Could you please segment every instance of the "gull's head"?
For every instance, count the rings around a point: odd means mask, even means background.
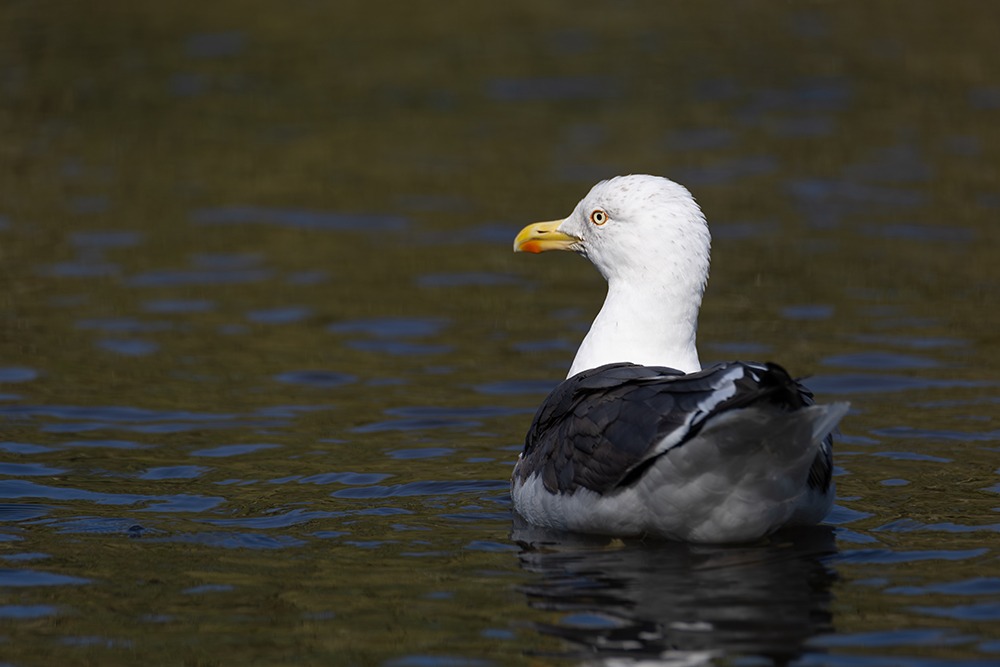
[[[538,253],[550,250],[571,250],[586,256],[607,280],[648,281],[660,279],[689,281],[702,288],[707,279],[710,244],[710,235],[702,211],[686,188],[665,178],[647,175],[629,175],[616,177],[599,183],[578,203],[572,214],[565,219],[528,225],[518,234],[514,242],[514,251]]]

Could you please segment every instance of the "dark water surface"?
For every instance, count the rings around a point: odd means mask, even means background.
[[[194,2],[4,3],[0,17],[0,665],[376,665],[407,667],[527,664],[987,665],[1000,663],[1000,69],[1000,9],[984,2],[628,3]],[[558,538],[513,525],[506,485],[532,410],[565,370],[603,295],[599,276],[580,258],[512,256],[510,242],[523,223],[565,215],[596,180],[627,171],[661,173],[689,185],[714,228],[714,268],[700,325],[702,359],[773,359],[806,377],[820,398],[852,401],[837,450],[839,504],[826,526],[731,549]]]

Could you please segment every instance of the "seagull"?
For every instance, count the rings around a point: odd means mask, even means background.
[[[816,404],[810,391],[777,364],[735,361],[701,368],[696,347],[697,319],[709,272],[711,238],[705,217],[689,190],[669,179],[649,175],[629,175],[598,182],[565,219],[528,225],[515,236],[514,252],[573,251],[589,259],[609,284],[605,302],[577,351],[567,377],[545,399],[534,416],[512,476],[511,495],[515,511],[530,524],[556,530],[620,537],[643,537],[714,544],[752,542],[786,526],[818,524],[828,513],[834,501],[832,432],[849,409],[848,403]]]

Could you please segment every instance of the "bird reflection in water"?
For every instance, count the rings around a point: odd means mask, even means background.
[[[531,607],[562,614],[558,624],[536,623],[539,633],[564,639],[573,647],[558,657],[581,659],[585,664],[690,666],[709,664],[723,657],[756,657],[766,664],[785,665],[805,653],[807,639],[832,631],[830,587],[837,574],[826,562],[836,551],[833,528],[820,526],[784,531],[752,545],[718,547],[680,543],[648,543],[554,533],[528,525],[516,516],[512,538],[523,547],[519,555],[521,566],[539,578],[522,589]]]

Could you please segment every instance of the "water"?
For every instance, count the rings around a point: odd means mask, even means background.
[[[109,1],[98,6],[10,4],[0,9],[0,313],[0,664],[331,664],[409,667],[506,664],[985,665],[1000,662],[1000,451],[996,217],[1000,201],[996,11],[979,3],[796,5],[545,3],[420,6],[409,3],[297,4],[275,7],[181,2],[153,9]],[[714,267],[701,322],[702,360],[775,359],[807,379],[820,398],[853,402],[836,449],[838,504],[826,526],[730,549],[548,536],[512,523],[506,484],[533,409],[564,372],[603,296],[599,276],[572,256],[514,257],[509,244],[523,223],[565,215],[596,179],[632,171],[666,174],[692,187],[712,222]]]

